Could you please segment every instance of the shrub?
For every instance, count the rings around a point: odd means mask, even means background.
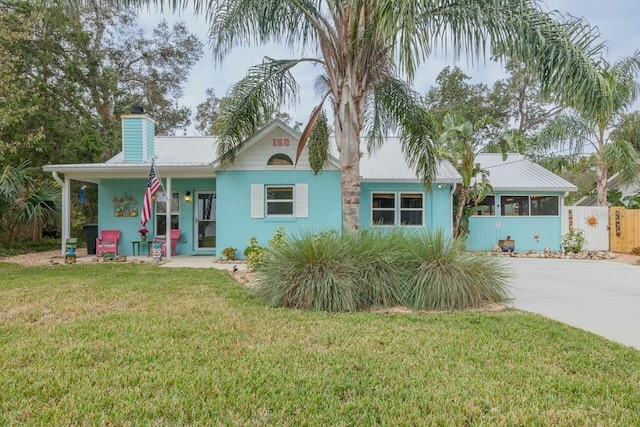
[[[237,248],[227,247],[221,251],[221,255],[227,260],[235,260],[236,258],[236,254]]]
[[[501,302],[507,299],[507,274],[500,259],[465,252],[463,240],[446,239],[443,233],[410,235],[398,230],[387,231],[367,230],[339,235],[330,233],[306,234],[291,238],[282,245],[270,246],[266,252],[263,266],[258,270],[257,293],[269,305],[328,311],[349,311],[404,305],[418,309],[441,310],[456,310],[481,306],[490,303]]]
[[[358,269],[358,279],[360,298],[365,308],[374,307],[391,307],[403,304],[403,285],[406,267],[405,251],[407,242],[406,235],[397,229],[391,231],[367,230],[356,232],[345,233],[341,242],[346,245],[349,261]]]
[[[509,275],[501,259],[489,257],[483,254],[476,254],[466,251],[464,247],[464,240],[445,237],[441,230],[432,234],[426,233],[412,236],[408,245],[409,275],[406,282],[405,299],[407,306],[417,309],[432,310],[456,310],[479,307],[489,303],[504,302],[508,297],[508,281]]]
[[[566,252],[578,253],[582,251],[584,246],[587,242],[583,235],[582,230],[572,230],[562,236],[562,245]]]
[[[247,267],[253,270],[260,268],[264,264],[264,260],[267,248],[260,246],[256,237],[252,236],[249,240],[249,246],[244,250],[244,254],[247,258]],[[269,246],[273,246],[273,247],[282,245],[286,240],[286,235],[284,231],[284,227],[279,227],[272,236],[269,241]]]
[[[257,292],[261,299],[270,305],[324,311],[355,311],[362,306],[359,295],[358,271],[340,237],[328,235],[319,236],[308,233],[293,238],[285,244],[269,247],[263,264],[258,271]]]

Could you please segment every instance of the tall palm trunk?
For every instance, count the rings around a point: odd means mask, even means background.
[[[364,122],[364,91],[358,89],[357,80],[354,75],[351,79],[345,77],[345,81],[339,88],[339,96],[336,96],[335,112],[336,124],[335,135],[340,156],[341,174],[341,185],[343,228],[347,230],[355,230],[359,229],[361,187],[359,166],[361,154],[360,149],[360,136]]]
[[[454,224],[454,228],[453,233],[456,238],[461,235],[460,225],[461,223],[469,191],[469,188],[463,184],[460,188],[459,193],[457,210],[455,219]]]
[[[598,140],[598,148],[596,177],[597,199],[598,206],[604,207],[608,206],[607,195],[607,165],[604,159],[604,128],[599,125]]]

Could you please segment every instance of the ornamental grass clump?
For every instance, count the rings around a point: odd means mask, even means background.
[[[510,276],[500,259],[465,251],[463,240],[446,237],[442,231],[432,233],[416,234],[410,238],[408,258],[411,264],[410,273],[406,282],[405,301],[407,306],[415,309],[449,311],[480,307],[492,303],[505,302],[508,298],[508,280]]]
[[[356,311],[363,306],[360,294],[358,265],[354,263],[340,236],[331,234],[316,235],[309,233],[292,237],[283,244],[268,247],[263,264],[258,270],[257,291],[260,298],[271,306],[335,312]]]
[[[397,229],[387,231],[373,230],[365,230],[357,232],[345,232],[342,237],[342,243],[345,244],[348,255],[358,272],[357,275],[360,298],[364,305],[362,309],[368,309],[372,307],[391,307],[403,305],[403,284],[406,273],[406,261],[405,256],[407,241],[407,236],[401,231]]]

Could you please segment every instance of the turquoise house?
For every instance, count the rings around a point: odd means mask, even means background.
[[[510,239],[515,241],[515,251],[520,252],[534,251],[541,252],[547,247],[555,251],[561,250],[562,211],[564,198],[567,192],[577,191],[577,187],[539,165],[518,154],[509,154],[504,160],[501,154],[480,154],[475,158],[481,167],[489,172],[488,178],[493,191],[480,203],[486,208],[470,218],[467,248],[471,250],[491,250],[501,239]]]
[[[62,242],[70,237],[70,187],[73,180],[98,183],[98,230],[120,230],[119,254],[133,254],[133,242],[139,241],[140,215],[151,162],[155,158],[156,170],[163,184],[152,203],[148,240],[157,235],[167,235],[170,229],[181,230],[176,249],[180,255],[217,255],[226,247],[236,248],[240,257],[251,236],[265,245],[276,229],[283,226],[287,235],[302,231],[340,230],[342,226],[340,176],[339,162],[331,155],[324,169],[315,175],[311,170],[306,149],[297,165],[292,165],[300,134],[282,122],[274,119],[248,141],[231,166],[222,167],[218,161],[215,137],[159,137],[154,134],[154,121],[143,113],[122,116],[123,143],[121,152],[104,163],[88,164],[49,165],[44,167],[62,185]],[[390,138],[374,156],[363,155],[361,162],[361,202],[360,223],[362,228],[381,227],[400,227],[412,230],[428,230],[441,229],[448,233],[452,232],[452,194],[461,177],[449,162],[439,162],[436,178],[430,189],[425,189],[413,170],[406,164],[397,139]]]

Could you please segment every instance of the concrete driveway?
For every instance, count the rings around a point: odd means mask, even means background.
[[[509,258],[508,262],[512,267],[515,274],[511,291],[514,298],[510,305],[519,309],[540,314],[550,318],[597,334],[614,341],[640,349],[640,266],[603,261]]]

